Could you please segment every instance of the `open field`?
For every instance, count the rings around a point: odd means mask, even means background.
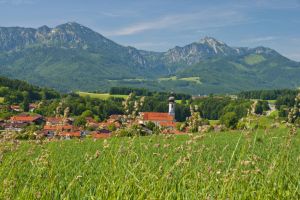
[[[216,125],[220,123],[219,120],[209,120],[210,124],[212,125]]]
[[[264,61],[267,60],[261,55],[252,54],[246,57],[245,58],[245,62],[250,65],[254,65]]]
[[[76,92],[81,96],[90,96],[92,98],[96,98],[104,100],[108,99],[110,97],[116,97],[125,99],[129,96],[127,95],[112,95],[108,93],[96,93],[80,92]]]
[[[0,97],[0,103],[3,103],[4,102],[4,98],[2,97]]]
[[[247,132],[234,131],[230,132],[187,135],[173,135],[125,138],[113,138],[106,140],[93,141],[88,139],[81,141],[75,140],[51,142],[40,144],[33,142],[9,143],[1,144],[2,160],[0,167],[0,199],[138,199],[300,199],[300,147],[300,139],[299,135],[290,134],[287,128],[278,128]]]
[[[201,81],[199,77],[191,77],[179,78],[175,76],[170,76],[172,77],[162,78],[157,79],[160,81],[184,81],[193,82],[199,84],[201,84]]]

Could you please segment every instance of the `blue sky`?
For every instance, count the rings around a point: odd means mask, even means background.
[[[43,25],[47,25],[51,27],[64,23],[74,21],[91,28],[105,36],[123,45],[129,45],[141,49],[159,51],[164,51],[177,45],[182,46],[192,42],[197,41],[206,36],[211,36],[223,41],[231,46],[246,46],[250,47],[261,46],[265,46],[273,48],[282,54],[294,60],[300,61],[300,0],[212,0],[208,1],[194,0],[112,0],[108,1],[102,0],[0,0],[0,26],[9,26],[38,27]]]

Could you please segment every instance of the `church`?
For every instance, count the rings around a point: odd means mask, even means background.
[[[139,124],[145,124],[150,121],[154,123],[158,126],[170,129],[175,129],[176,124],[175,115],[175,98],[174,96],[170,96],[168,100],[169,102],[169,109],[168,113],[156,112],[140,112],[139,115]]]

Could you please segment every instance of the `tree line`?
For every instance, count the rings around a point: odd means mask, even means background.
[[[271,100],[275,100],[280,97],[288,95],[297,95],[298,91],[297,90],[289,89],[277,89],[273,90],[262,90],[244,91],[240,92],[238,95],[239,98],[250,99],[254,99]]]
[[[144,88],[139,88],[121,87],[112,87],[109,92],[110,94],[115,95],[129,95],[130,93],[134,93],[138,96],[152,96],[157,95],[164,96],[170,96],[170,93],[166,92],[164,92],[150,91]],[[178,93],[176,93],[172,95],[178,100],[186,99],[185,100],[191,99],[192,96],[188,94]]]

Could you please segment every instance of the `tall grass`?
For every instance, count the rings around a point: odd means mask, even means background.
[[[300,138],[294,131],[290,132],[286,129],[273,129],[250,132],[237,132],[215,133],[174,136],[174,135],[127,138],[112,138],[108,140],[75,140],[40,143],[32,142],[22,142],[21,144],[5,143],[6,147],[2,149],[2,160],[0,166],[0,199],[300,199],[300,147]],[[17,149],[9,150],[16,147]]]

